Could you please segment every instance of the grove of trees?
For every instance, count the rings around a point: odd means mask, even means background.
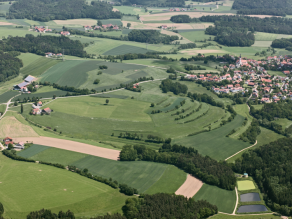
[[[44,1],[40,0],[20,0],[13,3],[9,10],[7,17],[9,19],[22,19],[26,18],[30,20],[35,20],[45,22],[56,19],[60,20],[71,19],[83,18],[102,19],[107,19],[114,18],[118,19],[122,16],[120,12],[113,12],[111,5],[104,2],[96,1],[92,1],[90,5],[85,4],[85,1],[81,0],[64,0],[60,1],[56,0],[48,0]]]
[[[133,29],[128,35],[128,37],[129,41],[144,42],[152,44],[159,44],[157,43],[170,44],[172,41],[177,40],[180,38],[177,36],[172,36],[161,34],[159,31],[155,30],[143,30]]]
[[[164,93],[166,93],[170,91],[177,95],[181,93],[186,94],[188,90],[188,87],[186,85],[182,84],[181,84],[178,82],[172,82],[172,80],[170,79],[166,79],[162,81],[160,87]]]
[[[11,79],[19,75],[20,69],[23,65],[22,60],[19,59],[15,57],[9,53],[5,53],[1,51],[0,52],[0,82]]]
[[[193,20],[192,19],[189,15],[174,15],[176,16],[172,16],[170,20],[171,21],[175,23],[189,23]]]

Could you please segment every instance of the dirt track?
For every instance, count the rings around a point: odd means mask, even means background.
[[[175,193],[177,195],[182,195],[186,197],[191,198],[199,191],[203,184],[203,182],[198,179],[194,177],[189,174],[188,173],[186,181],[184,183]]]
[[[30,137],[14,138],[13,140],[16,142],[22,141],[23,142],[30,141],[28,142],[33,141],[34,144],[39,144],[41,145],[53,147],[77,152],[91,155],[109,159],[116,160],[118,159],[120,151],[95,146],[83,143],[67,140],[54,138],[46,137],[40,136],[42,137]]]

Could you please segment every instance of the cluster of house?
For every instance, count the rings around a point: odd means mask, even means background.
[[[267,64],[276,65],[279,70],[284,66],[286,66],[286,70],[288,65],[292,67],[292,60],[286,56],[273,56],[272,58],[270,55],[266,61],[260,61],[249,59],[242,59],[241,57],[237,60],[235,65],[231,64],[229,67],[225,66],[223,67],[228,71],[224,75],[204,74],[199,75],[187,74],[185,77],[191,80],[199,80],[209,82],[219,82],[226,79],[229,83],[224,86],[218,86],[214,85],[212,88],[213,92],[218,93],[235,93],[240,92],[243,94],[248,91],[248,87],[252,89],[252,93],[250,99],[257,100],[264,103],[277,102],[281,99],[288,99],[292,100],[292,91],[289,87],[289,84],[292,79],[289,76],[292,71],[288,70],[281,71],[287,76],[270,76],[263,66]],[[232,77],[230,73],[231,70],[233,72]]]
[[[4,147],[6,149],[7,149],[9,144],[12,144],[13,146],[13,148],[18,149],[24,149],[24,143],[22,142],[14,143],[12,138],[8,137],[7,137],[3,139]]]
[[[49,30],[47,25],[46,27],[42,26],[38,27],[39,26],[35,26],[34,29],[35,31],[41,33],[52,32],[52,31],[50,28]]]
[[[17,90],[18,90],[24,93],[30,93],[30,92],[27,87],[30,84],[34,81],[36,80],[36,78],[30,75],[28,75],[24,80],[24,81],[19,84],[13,86],[15,87],[12,89]],[[37,86],[36,84],[35,86]]]
[[[69,36],[70,34],[70,32],[68,31],[61,31],[60,34],[64,36]]]
[[[91,30],[95,29],[93,30],[103,29],[107,29],[112,28],[114,30],[119,30],[119,27],[116,25],[108,24],[104,24],[106,25],[98,26],[97,25],[93,27],[89,25],[85,26],[84,25],[85,30]]]
[[[43,105],[41,101],[40,101],[35,105],[36,104],[32,104],[32,109],[33,107],[32,112],[32,114],[35,115],[40,115],[41,113],[49,115],[52,111],[51,109],[47,107],[48,108],[42,109],[39,108],[43,106],[41,105]]]
[[[171,8],[167,11],[186,11],[189,9],[185,8],[180,8],[182,9],[178,8]]]
[[[62,57],[63,56],[62,53],[59,53],[55,54],[51,52],[47,52],[46,54],[45,52],[46,57]]]

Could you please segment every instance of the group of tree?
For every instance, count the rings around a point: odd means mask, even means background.
[[[224,108],[224,104],[222,102],[218,102],[214,100],[214,98],[205,93],[199,94],[201,93],[193,93],[193,94],[189,92],[188,93],[188,97],[199,102],[204,102],[213,106],[215,106],[219,107]],[[227,108],[231,110],[231,112],[235,114],[236,116],[236,113],[233,109],[232,111],[232,106],[231,108]]]
[[[57,54],[58,53],[63,53],[63,48],[65,54],[70,55],[81,57],[89,57],[85,50],[84,52],[84,47],[79,40],[71,40],[70,38],[63,36],[48,36],[50,35],[45,36],[41,35],[35,36],[27,33],[25,37],[9,37],[0,41],[0,50],[5,51],[18,51],[24,53],[36,53],[34,54],[45,56],[45,53],[50,52]]]
[[[197,66],[193,65],[189,65],[187,64],[184,66],[185,70],[189,71],[194,70],[206,70],[206,68],[204,68],[198,65]]]
[[[259,126],[259,122],[255,119],[254,118],[252,122],[251,123],[251,124],[245,132],[240,135],[239,139],[245,141],[245,142],[249,142],[250,144],[254,144],[256,141],[257,136],[261,133],[261,130]]]
[[[126,200],[126,204],[122,208],[124,216],[128,219],[135,219],[150,218],[150,214],[152,218],[170,218],[183,219],[187,218],[194,219],[207,218],[219,212],[217,206],[213,205],[208,202],[204,200],[196,201],[194,199],[176,195],[172,194],[159,193],[152,195],[143,195],[138,198],[130,198]]]
[[[40,0],[20,0],[13,3],[9,10],[7,17],[9,19],[24,19],[35,20],[44,22],[48,22],[50,20],[61,20],[82,18],[103,19],[111,19],[109,18],[119,19],[122,17],[122,13],[112,11],[113,7],[105,2],[97,1],[92,1],[90,5],[85,4],[85,1],[81,0],[64,0],[60,1],[56,0],[48,0],[44,1]]]
[[[186,94],[188,90],[188,87],[185,85],[178,82],[172,82],[172,80],[170,79],[164,79],[166,80],[162,80],[160,87],[161,88],[163,93],[172,92],[176,95],[181,94],[179,93]]]
[[[21,59],[15,57],[9,53],[5,53],[1,51],[0,52],[0,82],[2,82],[13,78],[19,75],[20,69],[23,65],[22,60],[19,60]]]
[[[129,145],[124,146],[120,154],[120,161],[134,161],[137,159],[145,161],[149,161],[169,164],[174,165],[192,175],[200,179],[204,182],[208,184],[217,186],[221,188],[229,190],[233,190],[236,184],[236,180],[234,174],[232,170],[227,164],[222,162],[218,162],[208,156],[203,156],[198,153],[198,151],[193,148],[174,144],[175,145],[170,145],[170,143],[164,143],[158,152],[152,149],[147,148],[143,145],[134,145],[133,147]]]
[[[170,19],[170,21],[172,21],[174,23],[188,23],[192,22],[192,18],[188,15],[175,15],[174,17],[173,15]]]
[[[49,219],[75,219],[74,213],[69,210],[67,212],[59,211],[59,213],[57,214],[52,212],[51,210],[47,209],[40,209],[42,210],[30,212],[27,216],[26,218],[29,219],[44,219],[42,218]]]
[[[144,0],[119,0],[120,3],[124,5],[128,5],[132,6],[133,4],[145,6],[154,7],[185,7],[185,0],[166,0],[162,1]]]
[[[175,40],[179,40],[179,37],[177,36],[171,36],[163,34],[156,30],[141,30],[133,29],[128,35],[129,42],[130,41],[142,42],[144,43],[157,44],[161,43],[165,44],[169,44],[173,41]]]
[[[260,0],[247,0],[243,1],[239,0],[235,0],[233,4],[232,9],[237,10],[237,14],[248,15],[270,15],[279,16],[292,15],[292,4],[291,0],[265,0],[264,2]]]
[[[277,39],[273,40],[271,46],[274,48],[284,48],[289,51],[292,51],[292,38],[280,38],[282,39]]]
[[[264,197],[266,205],[273,211],[277,211],[284,215],[288,216],[292,216],[292,187],[291,183],[292,175],[292,138],[283,138],[247,152],[243,154],[241,158],[235,161],[235,164],[232,165],[234,171],[238,173],[242,173],[246,172],[253,177],[262,193],[264,193]]]

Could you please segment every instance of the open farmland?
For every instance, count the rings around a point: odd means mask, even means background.
[[[4,103],[8,102],[8,100],[15,96],[19,94],[19,92],[10,90],[11,91],[8,91],[0,95],[0,103]]]
[[[193,198],[196,200],[205,200],[217,206],[219,211],[221,212],[228,213],[232,213],[235,206],[236,200],[236,195],[234,190],[232,191],[225,190],[217,187],[206,184],[204,184],[200,190],[198,192]]]
[[[29,158],[36,160],[56,163],[60,163],[64,165],[74,165],[79,168],[88,168],[89,172],[95,175],[101,176],[106,178],[116,180],[120,183],[125,183],[132,187],[137,188],[140,193],[146,192],[150,188],[150,193],[161,188],[160,192],[164,192],[173,193],[183,184],[186,179],[186,173],[173,166],[157,163],[140,161],[138,162],[124,162],[116,161],[70,151],[54,148],[49,148],[36,154],[33,153],[37,148],[27,148],[24,152],[19,153],[19,156],[27,150],[32,154]],[[164,185],[164,188],[161,186]]]
[[[35,54],[29,53],[20,53],[22,54],[16,57],[20,59],[21,59],[23,63],[23,68],[29,65],[35,61],[41,58],[41,56]]]
[[[1,164],[0,175],[1,189],[0,202],[4,205],[5,211],[3,216],[6,218],[25,218],[29,212],[39,210],[43,208],[50,209],[57,214],[60,210],[65,211],[70,210],[78,217],[90,217],[98,215],[103,215],[109,212],[114,213],[119,211],[128,197],[120,193],[116,190],[106,185],[68,171],[50,166],[33,163],[21,162],[12,160],[0,154],[0,166]]]
[[[104,53],[103,55],[122,55],[130,53],[145,54],[148,52],[153,52],[155,51],[148,50],[144,48],[134,46],[126,45],[123,45],[116,47]]]
[[[89,25],[90,26],[97,25],[97,20],[95,19],[90,19],[86,18],[88,19],[77,19],[59,20],[54,20],[54,21],[57,25],[64,26],[85,26]],[[97,19],[102,21],[102,24],[110,24],[110,23],[114,25],[120,25],[122,24],[120,20],[118,19],[106,19],[108,20]]]

